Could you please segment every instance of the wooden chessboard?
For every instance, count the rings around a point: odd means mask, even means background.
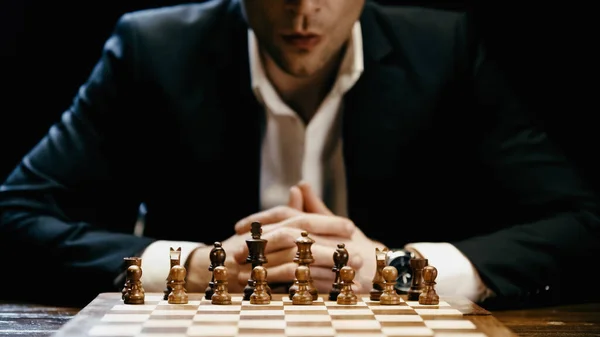
[[[426,306],[404,299],[400,305],[382,305],[378,302],[369,300],[368,295],[360,295],[357,305],[339,305],[333,301],[328,301],[326,295],[321,297],[311,305],[293,305],[286,294],[273,294],[273,299],[269,305],[254,305],[242,300],[241,294],[232,294],[233,303],[229,305],[213,305],[200,294],[189,294],[189,304],[170,304],[162,299],[162,293],[146,293],[144,305],[124,305],[120,293],[102,293],[57,332],[54,337],[80,337],[84,336],[105,337],[188,337],[193,336],[216,337],[276,337],[280,336],[309,337],[363,337],[414,336],[457,337],[516,336],[494,318],[492,314],[466,299],[454,297],[450,298],[441,297],[439,305]]]

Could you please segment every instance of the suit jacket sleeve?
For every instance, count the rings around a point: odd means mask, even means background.
[[[485,134],[480,150],[481,157],[497,182],[511,193],[527,219],[497,232],[453,243],[459,249],[471,260],[485,282],[498,296],[489,300],[488,306],[523,306],[558,303],[588,296],[591,292],[575,290],[573,282],[585,276],[578,276],[578,270],[584,275],[585,266],[598,257],[600,243],[599,234],[600,230],[599,201],[587,183],[583,181],[567,158],[552,142],[544,131],[532,123],[515,94],[511,92],[496,63],[489,57],[485,57],[483,48],[478,48],[476,53],[474,84],[477,103],[480,112],[484,117]],[[569,112],[561,111],[567,117]],[[485,218],[480,225],[485,226]]]
[[[81,87],[72,105],[35,148],[27,154],[0,188],[0,234],[4,256],[20,265],[31,265],[36,277],[26,277],[18,282],[32,280],[33,284],[24,293],[52,293],[60,297],[70,290],[79,295],[72,297],[86,298],[86,294],[96,294],[100,291],[113,291],[120,286],[113,283],[123,271],[123,257],[139,254],[153,239],[134,236],[133,229],[141,199],[136,193],[135,164],[135,110],[132,102],[135,95],[135,69],[133,60],[133,41],[126,18],[121,18],[114,33],[106,43],[102,56],[86,84]],[[10,258],[23,255],[28,258]]]

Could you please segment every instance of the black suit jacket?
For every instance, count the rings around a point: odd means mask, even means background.
[[[265,124],[264,112],[250,90],[246,25],[236,0],[223,0],[130,13],[120,19],[90,77],[60,121],[24,159],[0,189],[0,216],[4,256],[26,250],[46,284],[56,289],[38,294],[63,296],[66,288],[79,289],[78,299],[87,300],[100,291],[112,291],[122,286],[113,282],[123,270],[122,257],[138,254],[155,239],[198,241],[208,243],[231,236],[234,222],[259,210],[260,147]],[[416,241],[451,241],[472,261],[489,287],[511,306],[555,302],[572,286],[572,267],[598,250],[598,201],[563,156],[557,152],[541,130],[534,127],[491,60],[485,56],[465,14],[417,8],[383,8],[368,2],[360,19],[363,28],[365,72],[344,99],[343,128],[344,159],[347,175],[349,217],[369,236],[395,248]],[[139,203],[147,204],[146,230],[143,238],[132,235]]]

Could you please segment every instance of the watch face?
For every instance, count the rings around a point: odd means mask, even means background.
[[[412,270],[409,263],[410,261],[410,256],[400,256],[391,260],[389,263],[390,266],[394,266],[398,271],[398,275],[395,287],[398,292],[403,293],[407,293],[411,286],[412,278]]]

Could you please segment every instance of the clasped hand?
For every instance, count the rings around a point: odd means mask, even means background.
[[[355,292],[367,293],[371,288],[371,283],[376,269],[375,248],[383,249],[384,246],[370,239],[349,219],[334,215],[305,182],[290,188],[290,198],[287,206],[280,206],[248,216],[240,221],[234,226],[237,234],[222,242],[227,255],[226,266],[228,268],[230,292],[241,292],[250,276],[250,266],[246,261],[248,251],[245,241],[248,237],[251,223],[258,220],[262,225],[262,238],[268,240],[264,253],[268,261],[267,268],[269,284],[291,284],[295,277],[295,271],[298,265],[293,260],[297,251],[295,240],[300,237],[302,231],[307,231],[315,243],[310,247],[315,262],[310,265],[312,279],[315,286],[322,295],[330,291],[335,275],[332,270],[333,264],[333,255],[339,243],[344,243],[349,255],[348,265],[354,268],[356,272],[353,288]],[[206,260],[211,247],[205,247],[193,254],[188,277],[188,291],[203,291],[211,276],[200,277],[201,269],[207,270],[208,264],[200,259]],[[203,289],[192,289],[195,285]]]

